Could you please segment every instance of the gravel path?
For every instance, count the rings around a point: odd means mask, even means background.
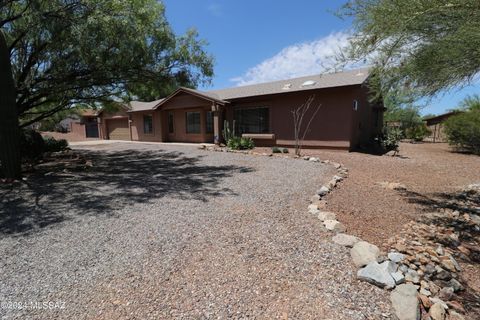
[[[331,243],[329,234],[324,231],[319,220],[307,213],[308,200],[314,191],[336,172],[331,167],[299,160],[200,151],[193,147],[120,143],[78,148],[93,159],[94,166],[89,172],[53,174],[43,177],[32,177],[20,188],[10,190],[3,186],[0,190],[0,253],[0,302],[64,302],[65,309],[39,310],[15,310],[0,308],[1,319],[223,319],[227,318],[294,319],[373,319],[388,318],[389,307],[387,292],[365,283],[357,282],[347,249]]]

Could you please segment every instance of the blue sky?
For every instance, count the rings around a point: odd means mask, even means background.
[[[253,0],[232,1],[164,0],[168,20],[177,34],[183,33],[188,29],[195,26],[201,37],[209,42],[207,49],[215,58],[215,75],[211,85],[200,89],[214,89],[275,80],[318,73],[332,65],[332,57],[347,41],[351,21],[344,21],[333,14],[346,1],[332,0],[299,0],[295,1]],[[480,93],[480,86],[476,85],[446,93],[430,102],[422,110],[422,114],[433,113],[438,114],[453,107],[468,94]]]

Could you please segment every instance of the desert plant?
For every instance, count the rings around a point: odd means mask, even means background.
[[[302,105],[294,107],[292,111],[294,126],[295,153],[295,155],[300,156],[303,143],[306,135],[309,131],[310,125],[320,108],[320,105],[314,106],[312,111],[309,112],[315,99],[315,95],[311,95]],[[310,113],[308,122],[306,124],[303,128],[303,120],[307,113]]]
[[[405,130],[405,135],[407,139],[411,139],[415,141],[423,141],[424,138],[428,136],[431,132],[428,128],[425,123],[420,123]]]
[[[399,151],[399,143],[403,136],[403,134],[401,130],[397,128],[394,128],[387,130],[384,134],[379,137],[375,138],[379,143],[381,147],[385,152],[394,151],[394,155],[396,155]]]
[[[233,122],[233,130],[231,129],[228,121],[224,119],[224,123],[222,133],[223,137],[225,142],[227,142],[235,136],[235,119]]]
[[[25,129],[21,137],[20,148],[22,158],[28,161],[33,161],[41,157],[41,156],[45,150],[45,143],[42,137],[37,131],[29,129]]]
[[[254,143],[252,139],[250,138],[234,136],[227,141],[227,147],[233,150],[240,150],[253,149],[254,147]]]
[[[45,145],[44,150],[47,152],[56,152],[65,150],[68,146],[68,144],[67,140],[63,139],[61,139],[57,140],[52,137],[45,137],[44,140]]]
[[[289,150],[287,148],[283,148],[282,151],[282,153],[289,153]]]
[[[457,147],[458,149],[480,155],[480,109],[473,108],[468,111],[453,116],[446,120],[445,125],[445,131],[449,144]]]
[[[254,147],[254,143],[252,139],[248,137],[241,137],[240,140],[240,145],[241,149],[253,149]]]
[[[280,148],[276,147],[272,147],[272,153],[282,153],[282,150]]]

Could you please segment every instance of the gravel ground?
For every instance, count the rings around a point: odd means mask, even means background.
[[[0,308],[1,319],[221,319],[225,318],[296,319],[373,319],[388,318],[390,309],[387,292],[355,279],[355,269],[351,263],[348,250],[331,242],[318,219],[307,213],[308,198],[336,172],[329,166],[298,160],[201,151],[193,147],[119,143],[78,148],[95,164],[89,172],[57,173],[46,176],[32,176],[21,187],[0,189],[0,253],[0,302],[64,302],[64,309],[42,310],[15,310]]]

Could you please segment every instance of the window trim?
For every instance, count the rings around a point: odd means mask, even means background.
[[[185,114],[185,130],[186,134],[193,135],[197,135],[202,134],[202,118],[201,111],[186,111]],[[198,132],[189,132],[188,123],[188,115],[189,113],[193,114],[197,114],[199,115],[198,118],[199,122],[198,127]]]
[[[154,135],[154,119],[153,114],[143,114],[143,134],[146,135]],[[145,121],[147,117],[150,117],[151,119],[151,128],[150,132],[146,132],[146,130]]]
[[[271,109],[269,105],[251,105],[247,106],[235,106],[234,109],[233,115],[234,119],[236,122],[237,128],[235,128],[236,133],[241,134],[272,134],[272,126]],[[250,110],[252,109],[267,109],[268,111],[268,128],[267,132],[256,133],[252,132],[246,132],[240,133],[238,120],[235,116],[235,112],[239,110]]]

